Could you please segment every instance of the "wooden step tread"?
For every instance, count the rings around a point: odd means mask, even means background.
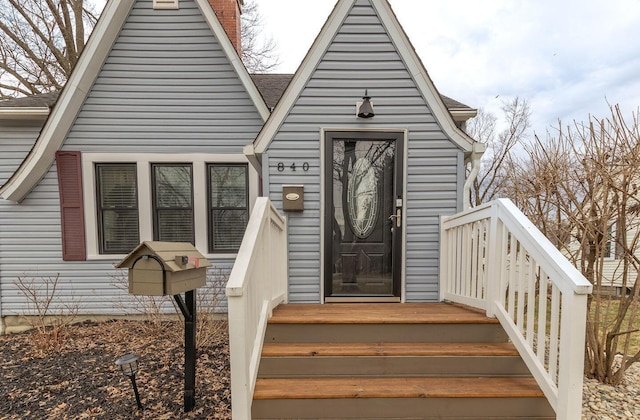
[[[508,343],[264,343],[261,357],[295,357],[316,356],[320,357],[343,356],[519,356],[514,344]]]
[[[287,399],[335,399],[358,398],[539,398],[544,396],[542,392],[533,378],[512,377],[514,378],[494,377],[468,378],[464,377],[391,377],[379,378],[356,377],[358,378],[276,378],[270,379],[258,378],[254,393],[254,400]]]
[[[431,303],[375,304],[358,303],[354,304],[287,304],[278,306],[274,311],[269,323],[274,324],[350,324],[354,323],[367,324],[389,324],[400,323],[409,324],[432,323],[442,324],[451,323],[476,323],[497,324],[498,320],[486,317],[484,313],[459,305],[440,303]]]

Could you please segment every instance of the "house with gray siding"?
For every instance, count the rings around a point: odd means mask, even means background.
[[[485,150],[462,130],[462,124],[476,112],[466,107],[448,109],[386,2],[339,2],[253,145],[252,151],[261,162],[265,193],[277,206],[282,206],[283,185],[304,185],[304,211],[288,213],[289,245],[289,297],[291,302],[316,302],[352,300],[414,302],[438,301],[439,216],[462,211],[466,164]],[[373,118],[358,118],[356,106],[367,94],[371,97],[375,113]]]
[[[364,297],[368,300],[431,301],[438,299],[438,217],[461,210],[465,166],[474,151],[482,150],[460,128],[476,111],[438,93],[387,5],[381,11],[368,1],[339,3],[296,75],[249,75],[237,55],[236,18],[222,26],[213,8],[240,10],[238,1],[179,0],[171,9],[150,0],[113,0],[109,1],[78,65],[62,92],[0,102],[1,175],[0,228],[0,312],[5,321],[25,311],[26,302],[14,283],[20,275],[37,280],[59,275],[61,298],[78,301],[83,315],[106,315],[127,313],[119,288],[114,286],[114,264],[144,239],[193,242],[223,274],[230,270],[256,196],[263,194],[282,209],[283,185],[304,185],[304,212],[289,212],[290,286],[291,302],[316,302]],[[386,179],[367,199],[384,200],[375,204],[368,227],[357,238],[359,250],[339,251],[355,236],[346,233],[352,220],[346,210],[334,216],[331,189],[333,149],[326,146],[339,133],[344,144],[390,146],[382,163],[366,163],[358,151],[341,164],[350,172],[358,159],[369,180]],[[328,292],[335,270],[346,269],[354,282],[366,259],[366,273],[387,286],[360,290],[352,284],[342,288],[348,292]],[[377,116],[368,119],[356,117],[356,105],[368,90]],[[339,230],[343,236],[340,246],[334,236]],[[397,215],[394,228],[390,216]]]
[[[0,228],[0,312],[5,322],[27,310],[27,302],[14,284],[19,275],[39,281],[59,275],[59,298],[78,301],[81,314],[91,315],[127,313],[132,310],[122,303],[122,290],[114,285],[114,264],[143,240],[191,241],[224,273],[230,271],[252,204],[259,191],[258,176],[241,149],[255,139],[270,111],[207,0],[182,0],[172,8],[157,8],[153,0],[109,0],[72,76],[61,93],[6,101],[0,105],[1,173]],[[240,7],[235,0],[229,2],[236,10]]]
[[[109,0],[65,88],[60,92],[0,102],[0,333],[20,330],[20,315],[29,314],[29,302],[15,282],[22,277],[36,288],[56,278],[58,299],[87,317],[137,314],[136,302],[118,282],[127,276],[114,266],[143,241],[189,242],[211,263],[210,274],[226,284],[223,311],[228,313],[233,418],[483,418],[580,419],[583,352],[588,282],[509,200],[502,200],[469,209],[469,188],[477,173],[484,146],[465,134],[465,124],[477,111],[439,93],[386,0],[339,0],[295,75],[249,74],[238,55],[240,0]]]

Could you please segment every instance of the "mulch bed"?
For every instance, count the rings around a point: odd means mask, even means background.
[[[0,419],[71,419],[94,418],[117,419],[187,419],[191,418],[230,419],[231,413],[228,341],[225,334],[202,345],[198,350],[196,373],[196,408],[190,413],[183,413],[184,360],[183,327],[180,322],[168,322],[153,328],[143,321],[113,321],[101,323],[84,323],[66,327],[64,336],[54,350],[43,351],[36,345],[34,332],[0,336]],[[144,410],[138,411],[131,383],[114,363],[116,359],[127,353],[140,354],[139,371],[136,378]]]

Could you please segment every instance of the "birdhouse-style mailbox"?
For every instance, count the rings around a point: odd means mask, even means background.
[[[174,295],[205,286],[207,269],[211,264],[192,244],[184,242],[173,242],[145,241],[138,246],[115,267],[118,268],[128,268],[129,278],[129,293],[136,295],[158,296],[167,295]]]

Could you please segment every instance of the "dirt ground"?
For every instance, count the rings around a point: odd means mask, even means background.
[[[35,341],[33,332],[0,336],[0,419],[74,419],[93,418],[116,419],[187,419],[191,418],[230,419],[230,399],[229,355],[226,335],[222,333],[199,348],[196,372],[196,408],[190,413],[183,413],[184,360],[183,327],[180,322],[151,326],[141,321],[114,321],[102,323],[83,323],[67,327],[54,350],[42,351]],[[117,358],[128,353],[140,354],[139,372],[136,378],[144,411],[138,411],[131,382],[114,363]]]

